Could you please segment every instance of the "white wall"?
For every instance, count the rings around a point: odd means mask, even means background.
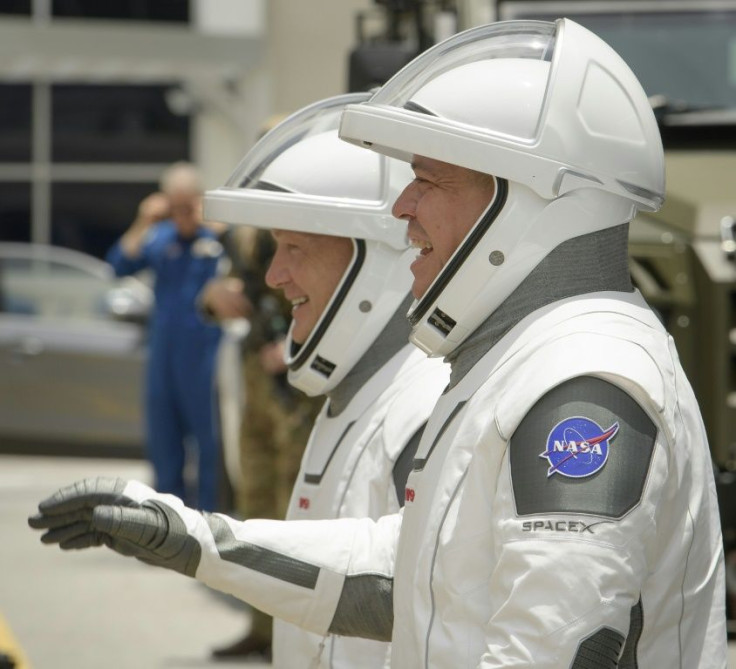
[[[289,113],[311,102],[347,91],[349,51],[356,45],[355,18],[359,11],[374,8],[376,4],[371,0],[268,0],[267,23],[267,55],[269,72],[272,83],[272,113]]]
[[[259,60],[253,62],[249,70],[226,87],[216,82],[209,85],[204,81],[190,92],[195,100],[196,112],[193,117],[192,157],[202,170],[207,188],[213,188],[223,184],[256,137],[263,118],[270,113],[270,96],[264,49]],[[265,37],[267,29],[266,20],[266,0],[194,0],[192,21],[199,31],[211,35]]]
[[[201,167],[208,187],[214,187],[222,183],[257,138],[263,127],[272,117],[288,114],[314,101],[347,91],[349,53],[356,44],[355,19],[359,11],[376,9],[372,0],[196,0],[194,15],[199,30],[208,33],[262,35],[265,43],[262,61],[253,63],[252,69],[236,82],[233,91],[202,90],[197,92],[203,103],[196,115],[194,130],[194,158]]]

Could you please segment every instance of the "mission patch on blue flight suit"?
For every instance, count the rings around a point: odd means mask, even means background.
[[[509,443],[510,468],[517,514],[521,516],[544,513],[583,513],[619,519],[639,502],[642,494],[657,434],[656,426],[633,398],[620,388],[602,379],[591,377],[577,377],[557,386],[538,400],[516,429]]]

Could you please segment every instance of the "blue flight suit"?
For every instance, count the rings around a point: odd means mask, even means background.
[[[217,510],[221,455],[215,379],[216,358],[221,331],[217,325],[205,323],[197,313],[196,298],[206,282],[217,275],[218,263],[222,255],[222,247],[210,230],[201,227],[193,239],[182,239],[173,221],[163,221],[152,228],[138,258],[130,259],[123,254],[119,241],[110,249],[106,259],[113,267],[117,276],[130,275],[148,267],[155,272],[155,305],[150,325],[149,358],[146,377],[145,406],[148,456],[153,466],[158,490],[189,499],[184,482],[185,438],[195,436],[198,448],[198,500],[189,500],[202,510]]]

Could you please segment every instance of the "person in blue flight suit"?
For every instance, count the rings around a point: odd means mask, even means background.
[[[107,259],[118,276],[130,275],[144,269],[151,269],[155,275],[155,305],[150,324],[150,341],[145,392],[147,454],[153,467],[156,489],[188,499],[202,510],[216,510],[219,506],[220,452],[217,401],[215,391],[216,358],[221,332],[218,326],[204,322],[197,313],[196,298],[205,283],[217,275],[223,251],[214,231],[204,225],[201,219],[202,184],[197,169],[189,163],[179,162],[166,169],[161,177],[160,190],[141,200],[136,218],[129,228],[108,252]],[[184,472],[188,439],[196,439],[198,459],[197,498],[186,490]]]

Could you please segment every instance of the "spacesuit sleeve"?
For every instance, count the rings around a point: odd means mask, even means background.
[[[652,553],[659,506],[668,473],[667,440],[664,433],[634,397],[619,386],[601,378],[581,376],[559,384],[537,399],[510,435],[498,434],[499,440],[507,442],[507,452],[499,476],[493,520],[498,555],[489,584],[492,615],[487,625],[486,652],[479,665],[484,669],[511,666],[589,669],[637,665],[618,662],[619,658],[634,657],[642,623],[641,590]]]
[[[117,241],[110,249],[107,254],[105,259],[112,267],[116,276],[120,277],[132,275],[148,267],[150,262],[147,244],[143,247],[140,257],[134,258],[129,258],[123,253],[120,241]]]
[[[399,513],[374,520],[367,519],[340,519],[316,521],[289,521],[249,520],[242,522],[217,514],[206,516],[206,526],[200,527],[198,539],[202,547],[202,557],[195,577],[209,586],[233,595],[271,615],[321,635],[331,632],[370,638],[389,638],[393,620],[392,595],[394,554],[402,517]]]

